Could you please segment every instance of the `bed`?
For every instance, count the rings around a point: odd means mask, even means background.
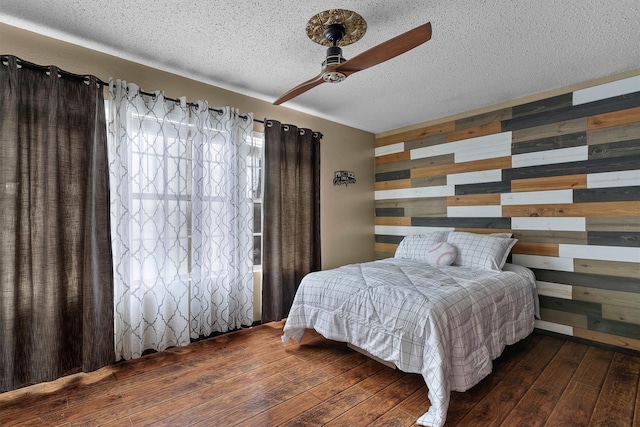
[[[304,277],[298,289],[284,327],[283,341],[285,345],[289,339],[300,341],[306,329],[312,328],[328,339],[346,342],[394,365],[404,372],[421,374],[426,382],[431,407],[416,421],[419,425],[441,427],[445,422],[451,391],[464,392],[475,385],[492,371],[492,360],[499,356],[505,347],[527,337],[533,330],[537,304],[534,275],[529,269],[504,262],[516,241],[508,234],[486,235],[458,232],[435,232],[403,238],[394,257],[366,263],[348,265],[334,269],[310,273]]]

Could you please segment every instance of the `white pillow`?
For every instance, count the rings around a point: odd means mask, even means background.
[[[441,242],[434,245],[429,248],[428,253],[428,258],[427,260],[430,264],[440,266],[447,266],[452,264],[456,260],[457,256],[457,252],[456,248],[452,245],[446,242]]]
[[[413,259],[423,261],[428,261],[428,251],[434,244],[446,241],[449,231],[439,231],[430,233],[406,236],[400,243],[395,254],[395,258]]]
[[[453,264],[459,266],[489,270],[495,270],[500,271],[504,265],[511,249],[517,241],[517,239],[511,238],[506,238],[462,232],[450,232],[446,241],[456,247],[458,251],[457,257]]]

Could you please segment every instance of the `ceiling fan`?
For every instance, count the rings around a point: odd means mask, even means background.
[[[291,99],[323,83],[336,83],[342,81],[352,74],[386,61],[406,52],[422,44],[431,39],[432,31],[430,22],[419,26],[371,48],[348,60],[343,57],[341,47],[358,41],[366,31],[366,23],[362,17],[355,12],[343,9],[331,9],[315,15],[310,19],[307,25],[307,34],[311,40],[321,45],[328,46],[326,58],[323,62],[320,74],[288,91],[275,101],[273,105],[278,105]]]

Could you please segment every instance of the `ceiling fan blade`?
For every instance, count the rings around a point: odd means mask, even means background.
[[[273,103],[274,105],[278,105],[291,99],[313,88],[320,84],[324,83],[323,77],[324,71],[312,79],[311,79],[302,83],[290,90],[284,94]]]
[[[336,67],[336,71],[340,72],[347,75],[363,70],[386,61],[406,52],[422,44],[431,39],[432,31],[431,23],[428,22],[369,49],[350,59]]]

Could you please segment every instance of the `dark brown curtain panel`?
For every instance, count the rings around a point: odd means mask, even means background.
[[[98,85],[95,77],[76,78],[52,66],[45,72],[12,56],[0,56],[0,243],[0,391],[7,391],[28,384],[51,380],[74,370],[92,371],[114,360],[113,329],[113,284],[109,223],[109,209],[105,114],[102,87]]]
[[[307,129],[300,129],[295,126],[282,124],[274,120],[265,120],[264,155],[264,174],[263,259],[262,322],[280,320],[287,316],[300,281],[307,273],[321,269],[320,224],[320,146],[321,134]]]

